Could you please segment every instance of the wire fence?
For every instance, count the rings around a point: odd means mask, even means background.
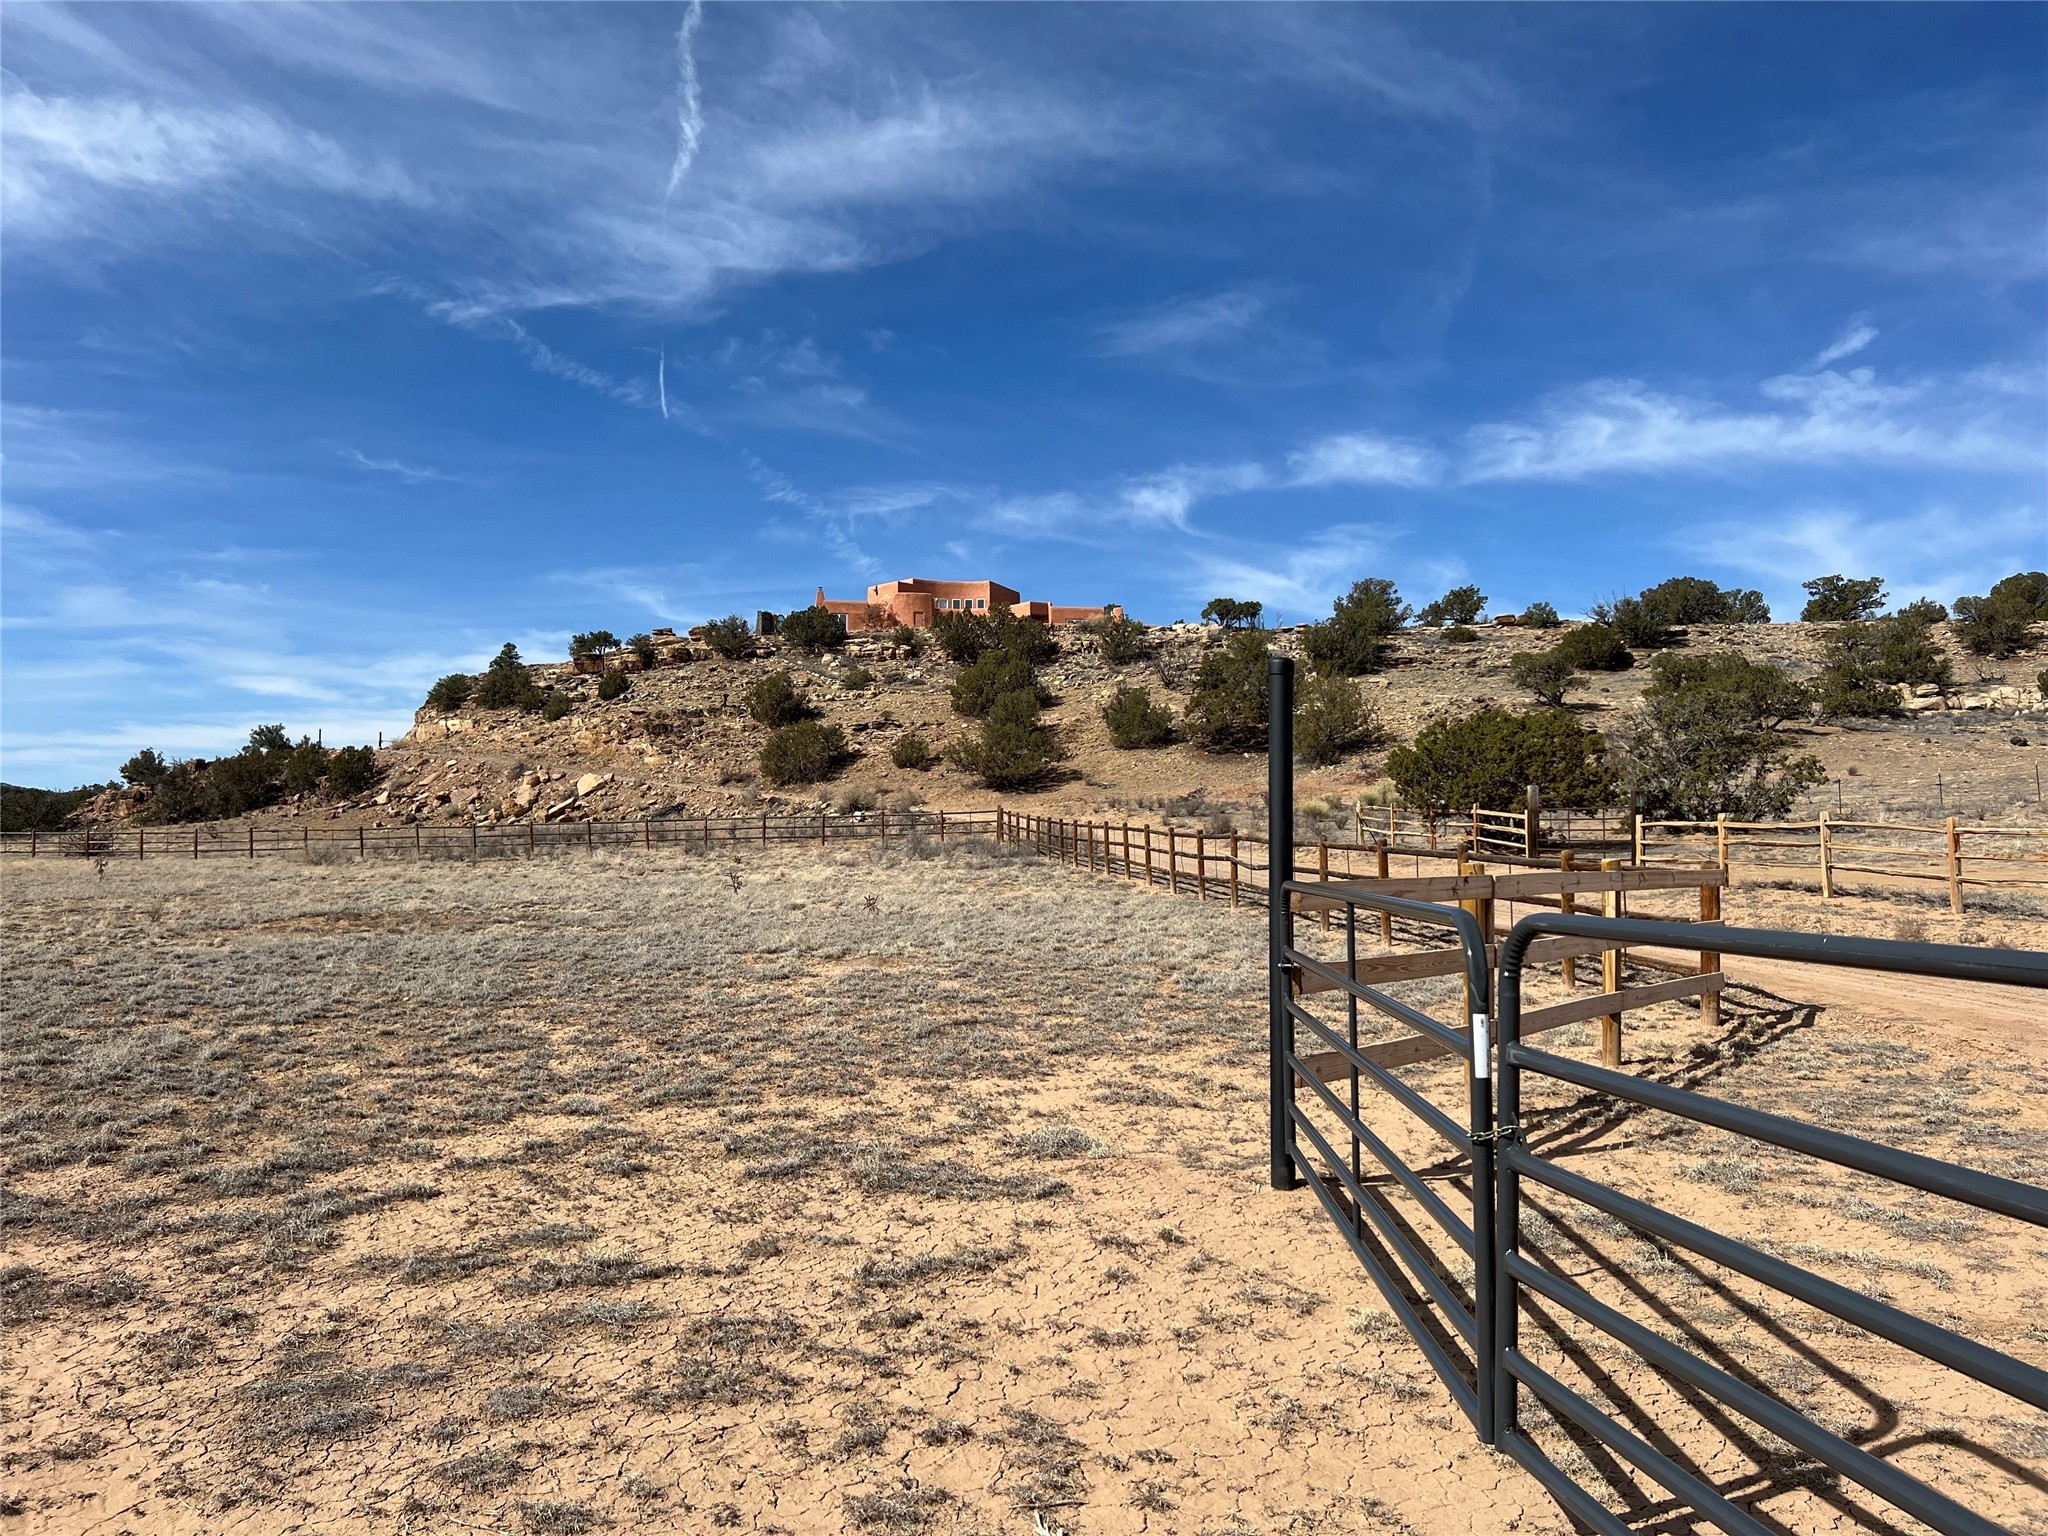
[[[629,820],[381,827],[329,828],[209,824],[0,834],[0,857],[122,859],[417,857],[517,857],[572,850],[677,848],[703,851],[780,844],[813,844],[994,835],[997,811],[886,811],[796,816],[668,817]]]

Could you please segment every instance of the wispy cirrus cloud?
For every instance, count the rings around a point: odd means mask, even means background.
[[[695,54],[695,37],[702,20],[702,0],[689,0],[677,32],[675,48],[677,61],[677,143],[664,191],[664,198],[672,199],[693,166],[700,146],[704,129],[700,86]]]
[[[1862,351],[1878,338],[1880,332],[1867,315],[1858,315],[1853,318],[1836,338],[1814,358],[1808,366],[1814,370],[1822,369]]]
[[[1797,586],[1785,573],[1883,574],[1893,603],[1925,596],[1947,603],[1963,591],[1981,593],[2012,570],[2016,560],[2038,560],[2048,536],[2048,509],[2037,500],[2020,499],[1964,511],[1948,501],[1936,501],[1908,514],[1886,514],[1837,504],[1775,508],[1763,516],[1716,519],[1686,530],[1678,546],[1689,554],[1759,578],[1774,601],[1789,610],[1796,605]]]
[[[1124,478],[1082,491],[981,496],[983,518],[998,531],[1091,541],[1130,530],[1188,530],[1190,513],[1201,501],[1262,488],[1272,483],[1269,471],[1257,463],[1185,464]]]
[[[135,197],[153,197],[183,213],[210,194],[224,194],[252,183],[415,205],[425,201],[420,188],[397,165],[351,151],[325,135],[292,124],[253,104],[219,108],[118,97],[47,96],[13,83],[0,104],[0,183],[12,237],[27,242],[91,232],[120,217],[123,203]]]
[[[1321,529],[1279,553],[1198,549],[1190,553],[1182,592],[1190,599],[1226,593],[1300,615],[1325,608],[1366,570],[1383,569],[1400,536],[1396,530],[1372,524],[1341,523]]]
[[[1459,477],[1468,482],[1583,479],[1597,475],[1724,471],[1748,465],[1865,463],[1914,465],[2009,473],[2041,467],[2039,395],[2021,377],[1993,371],[1918,378],[1889,384],[1869,368],[1776,376],[1757,386],[1769,406],[1745,411],[1709,398],[1668,392],[1634,379],[1599,380],[1553,395],[1528,417],[1474,427],[1465,436]]]
[[[787,274],[855,271],[916,255],[957,234],[1031,218],[1031,195],[1094,170],[1197,159],[1222,143],[1163,99],[1143,104],[1088,90],[1054,72],[1002,67],[967,69],[882,15],[792,13],[776,21],[701,9],[692,1],[675,30],[665,82],[629,27],[590,29],[542,7],[503,24],[339,7],[207,10],[194,22],[207,36],[162,60],[158,31],[112,11],[21,17],[9,25],[14,54],[95,81],[92,94],[8,91],[10,238],[25,247],[78,236],[117,218],[135,242],[211,189],[298,187],[388,205],[387,222],[319,230],[324,246],[381,258],[395,239],[435,257],[432,283],[453,317],[513,316],[565,305],[623,306],[672,314],[697,313],[726,289]],[[255,221],[272,216],[260,198],[221,198],[218,209]],[[664,93],[675,103],[666,134],[645,107]],[[874,70],[871,48],[887,41],[893,54],[886,76]],[[310,72],[322,78],[319,93],[286,88]],[[349,111],[334,93],[358,93]]]
[[[1528,416],[1472,427],[1446,449],[1415,438],[1370,431],[1324,434],[1271,463],[1254,460],[1172,466],[1086,489],[1006,494],[985,499],[986,517],[998,529],[1041,536],[1096,538],[1122,529],[1192,531],[1192,514],[1203,503],[1251,492],[1343,488],[1429,491],[1496,482],[1567,482],[1619,477],[1720,475],[1756,466],[1874,464],[2012,474],[2043,467],[2040,390],[2026,374],[1990,369],[1886,384],[1870,369],[1777,376],[1757,386],[1770,408],[1740,412],[1707,398],[1659,391],[1637,381],[1598,381],[1552,396]]]
[[[176,457],[136,438],[132,423],[114,412],[46,406],[13,398],[0,407],[0,441],[4,441],[6,478],[16,491],[65,492],[110,491],[227,481],[233,477],[216,467]]]
[[[1333,434],[1317,440],[1288,456],[1286,483],[1293,486],[1378,485],[1418,488],[1441,483],[1449,469],[1444,455],[1428,445],[1411,439],[1366,432]]]
[[[80,529],[31,507],[13,502],[0,503],[0,532],[13,546],[13,552],[18,556],[23,545],[46,551],[78,551],[92,548],[96,542],[93,536]]]
[[[384,475],[392,476],[408,484],[439,483],[456,483],[466,478],[427,467],[411,465],[395,459],[379,459],[370,457],[354,447],[344,447],[338,451],[344,459],[362,469]]]
[[[1113,505],[1121,512],[1121,520],[1139,527],[1186,527],[1189,513],[1197,503],[1211,498],[1263,488],[1270,483],[1270,473],[1257,463],[1239,463],[1215,465],[1181,465],[1126,481],[1118,489]]]
[[[1201,349],[1237,340],[1266,316],[1271,300],[1257,289],[1240,287],[1213,293],[1175,298],[1137,314],[1105,324],[1098,330],[1098,350],[1112,357],[1139,357]]]

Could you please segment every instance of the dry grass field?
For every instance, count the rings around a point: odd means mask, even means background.
[[[1266,1190],[1262,913],[1195,904],[977,846],[792,853],[774,866],[674,855],[409,864],[14,864],[7,870],[5,1004],[4,1529],[42,1532],[533,1531],[1448,1533],[1569,1528],[1531,1479],[1480,1448],[1310,1196]],[[1530,1134],[1578,1168],[1777,1243],[1789,1256],[2045,1362],[2043,1235],[1945,1212],[1701,1132],[1687,1135],[1535,1094]],[[1922,1021],[1734,992],[1718,1033],[1675,1004],[1630,1019],[1630,1066],[2039,1182],[2048,1172],[2048,1044],[1994,1035],[1956,1053]],[[1871,1444],[1892,1446],[2019,1530],[2048,1532],[2048,1426],[1684,1258],[1545,1201],[1531,1230],[1565,1267],[1608,1274],[1624,1303],[1666,1330],[1722,1339],[1722,1357]],[[1754,1435],[1701,1460],[1790,1530],[1901,1530]],[[1660,1413],[1690,1412],[1599,1345],[1578,1358]]]

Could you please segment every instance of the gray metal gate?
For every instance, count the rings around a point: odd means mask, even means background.
[[[1461,909],[1378,895],[1339,883],[1297,881],[1294,865],[1292,748],[1293,662],[1276,656],[1269,665],[1269,722],[1271,1183],[1280,1190],[1308,1183],[1400,1321],[1486,1443],[1494,1437],[1494,1166],[1486,945],[1477,919]],[[1465,959],[1466,1019],[1450,1024],[1357,979],[1360,909],[1455,933]],[[1463,1124],[1360,1047],[1361,1004],[1465,1063]],[[1451,1156],[1416,1168],[1368,1124],[1362,1097],[1368,1091],[1389,1098],[1428,1129]],[[1296,947],[1295,910],[1303,906],[1342,913],[1345,959],[1341,968]],[[1342,1023],[1324,1018],[1306,1004],[1301,982],[1313,976],[1344,1003]],[[1469,1183],[1469,1221],[1431,1187],[1460,1176]],[[1312,1056],[1298,1050],[1304,1033],[1326,1049]],[[1341,1097],[1324,1075],[1333,1069],[1347,1092]]]
[[[1654,1514],[1659,1525],[1687,1512],[1734,1536],[1772,1536],[1772,1530],[1684,1457],[1661,1424],[1648,1426],[1661,1448],[1543,1368],[1520,1347],[1530,1296],[1620,1345],[1692,1401],[1731,1411],[1946,1536],[1999,1536],[2005,1527],[1602,1301],[1573,1278],[1524,1254],[1522,1181],[1531,1180],[1654,1241],[1687,1251],[2047,1412],[2048,1371],[1562,1166],[1534,1150],[1522,1130],[1522,1077],[1533,1073],[1638,1108],[1708,1126],[2048,1229],[2048,1190],[1543,1050],[1521,1041],[1523,972],[1530,945],[1540,934],[2048,989],[2048,954],[1551,913],[1524,918],[1499,944],[1497,988],[1490,988],[1486,938],[1474,916],[1460,909],[1383,896],[1363,887],[1294,879],[1291,661],[1274,657],[1269,674],[1271,1185],[1285,1191],[1307,1183],[1483,1441],[1530,1471],[1572,1516],[1605,1536],[1632,1536],[1633,1528],[1525,1433],[1519,1416],[1524,1389],[1568,1429],[1665,1490],[1671,1503]],[[1360,910],[1458,934],[1468,1017],[1450,1024],[1359,980],[1357,918]],[[1392,1061],[1431,1054],[1464,1062],[1464,1124],[1398,1077]],[[1366,1096],[1389,1098],[1449,1148],[1449,1157],[1420,1168],[1397,1152],[1366,1110]],[[1299,910],[1342,915],[1343,961],[1306,952],[1296,941]],[[1414,1052],[1360,1044],[1360,1005],[1411,1030]],[[1434,1186],[1469,1179],[1469,1222]],[[1308,1002],[1309,991],[1343,1001],[1343,1019],[1323,1018]],[[1489,1028],[1489,996],[1497,1000],[1497,1052]]]

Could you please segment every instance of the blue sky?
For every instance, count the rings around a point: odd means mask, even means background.
[[[1417,602],[1470,578],[1503,609],[1546,597],[1565,611],[1682,571],[1759,587],[1790,617],[1802,579],[1838,569],[1946,600],[2048,557],[2044,383],[2048,11],[2038,6],[850,6],[10,6],[3,13],[5,292],[0,772],[16,783],[104,778],[136,746],[209,753],[266,719],[337,742],[400,730],[433,676],[480,666],[505,638],[552,657],[572,629],[679,626],[907,575],[991,577],[1057,602],[1120,601],[1151,622],[1194,616],[1208,596],[1260,597],[1285,620],[1313,615],[1359,576],[1391,576]]]

